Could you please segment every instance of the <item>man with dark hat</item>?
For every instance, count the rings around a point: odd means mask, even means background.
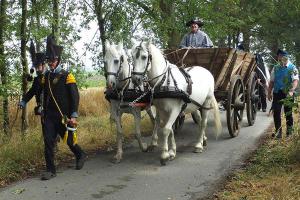
[[[200,26],[201,28],[204,24],[202,20],[196,19],[194,19],[186,23],[186,26],[191,28],[191,32],[185,35],[182,40],[180,44],[180,48],[192,47],[197,48],[209,47],[213,47],[213,43],[212,42],[206,33],[200,30]]]
[[[32,60],[32,64],[31,73],[32,75],[35,69],[37,75],[33,80],[32,86],[31,87],[26,94],[24,94],[22,99],[19,104],[20,108],[24,108],[26,106],[27,102],[29,102],[33,96],[35,96],[37,105],[35,108],[35,114],[37,115],[41,115],[42,108],[41,104],[42,104],[41,100],[42,82],[42,81],[46,67],[45,66],[45,53],[39,52],[40,53],[35,53],[35,49],[34,44],[31,40],[30,51],[31,56]]]
[[[295,65],[290,62],[288,58],[288,53],[285,51],[279,49],[277,52],[278,64],[274,66],[271,76],[268,91],[268,98],[270,101],[273,99],[272,105],[273,109],[273,115],[276,132],[272,135],[278,139],[282,138],[281,112],[283,105],[285,114],[287,127],[287,137],[291,136],[292,132],[293,124],[292,107],[283,102],[283,100],[292,104],[294,100],[294,92],[297,87],[299,79],[298,71]],[[273,90],[273,95],[271,94]]]
[[[50,69],[45,74],[43,89],[44,95],[44,115],[43,132],[45,147],[45,158],[47,171],[42,175],[41,180],[47,180],[56,176],[56,169],[54,161],[54,149],[57,135],[60,135],[68,145],[70,149],[74,154],[76,159],[76,169],[79,170],[83,167],[86,157],[85,153],[77,143],[76,130],[77,123],[76,119],[78,116],[79,94],[75,79],[73,75],[63,69],[60,64],[63,47],[55,44],[54,36],[47,36],[46,58]]]

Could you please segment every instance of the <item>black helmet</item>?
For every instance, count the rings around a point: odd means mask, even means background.
[[[46,59],[49,60],[59,59],[61,56],[62,50],[63,52],[63,47],[58,45],[56,45],[55,37],[52,34],[47,37],[46,54]]]

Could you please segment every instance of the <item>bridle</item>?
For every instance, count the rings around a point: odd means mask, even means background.
[[[115,76],[117,80],[118,78],[119,80],[119,75],[122,68],[122,65],[124,61],[124,57],[122,54],[120,57],[120,62],[119,67],[117,71],[118,72],[109,72],[105,69],[107,69],[107,62],[104,62],[104,67],[105,75],[106,79],[109,75]]]
[[[134,64],[132,75],[139,75],[145,77],[146,74],[151,61],[152,61],[152,56],[149,52],[150,51],[147,51],[148,53],[148,57],[146,66],[144,71],[142,72],[135,72],[135,66]],[[140,55],[140,51],[142,50],[142,41],[139,46],[136,47],[137,51],[138,50],[135,56],[136,56],[137,59]]]

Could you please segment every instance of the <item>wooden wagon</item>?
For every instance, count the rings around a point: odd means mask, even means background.
[[[230,135],[234,137],[238,135],[240,130],[240,124],[242,120],[245,107],[247,112],[247,119],[250,126],[254,124],[256,117],[258,98],[258,88],[257,79],[254,71],[256,64],[255,56],[251,53],[229,48],[201,48],[197,49],[189,48],[184,49],[168,50],[164,52],[168,61],[180,67],[201,66],[209,70],[213,74],[215,81],[215,94],[217,101],[223,105],[226,110],[227,120],[227,124]]]

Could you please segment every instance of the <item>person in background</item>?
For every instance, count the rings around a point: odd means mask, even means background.
[[[37,75],[33,80],[33,82],[31,87],[26,94],[24,94],[22,99],[18,104],[21,109],[23,109],[26,105],[32,98],[34,96],[35,96],[37,105],[34,110],[36,115],[41,115],[42,108],[41,104],[42,104],[41,100],[42,82],[46,68],[45,61],[45,53],[40,52],[36,53],[35,52],[35,48],[33,43],[31,40],[30,51],[31,56],[32,60],[32,62],[31,75],[35,69]],[[28,81],[32,81],[32,76],[30,76],[29,78],[28,76]]]
[[[261,108],[263,112],[266,112],[267,104],[266,92],[267,80],[266,70],[265,68],[263,59],[261,55],[260,54],[256,54],[255,58],[256,58],[257,67],[255,69],[256,74],[258,78],[258,83],[259,85],[258,89],[259,97],[258,110],[261,110]]]
[[[213,47],[213,43],[207,34],[201,30],[200,29],[204,24],[202,20],[196,19],[195,19],[188,21],[186,24],[186,26],[191,28],[191,31],[185,35],[184,36],[181,42],[179,47],[182,48],[190,47],[197,48],[202,48]]]
[[[294,93],[296,88],[298,84],[299,78],[298,71],[295,65],[290,62],[288,58],[288,53],[285,51],[279,49],[277,52],[278,64],[274,66],[271,75],[268,91],[268,98],[270,101],[273,99],[272,105],[273,109],[273,115],[275,127],[276,132],[272,136],[278,139],[282,138],[282,133],[281,114],[282,107],[283,105],[286,119],[287,130],[286,132],[288,137],[292,135],[293,127],[293,120],[292,109],[291,105],[287,105],[283,101],[290,103],[294,103]]]

